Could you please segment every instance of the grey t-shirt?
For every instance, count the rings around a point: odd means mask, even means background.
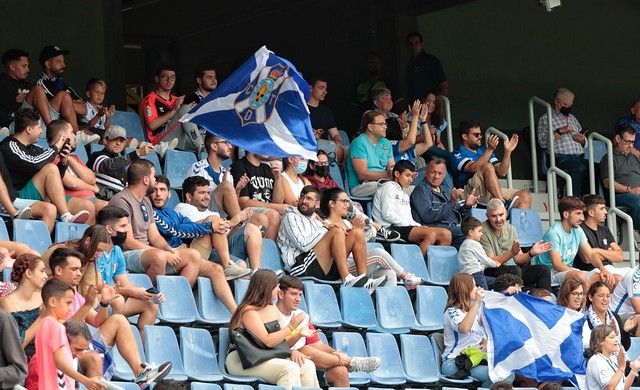
[[[613,152],[613,162],[614,172],[613,172],[615,181],[624,185],[633,187],[640,186],[640,159],[632,154],[630,153],[626,156],[614,149]],[[603,180],[609,177],[608,167],[606,163],[607,156],[602,158],[601,171],[601,177]]]
[[[130,221],[134,238],[144,244],[149,245],[148,235],[148,231],[154,221],[154,212],[151,202],[148,197],[144,197],[142,203],[137,199],[127,187],[110,200],[109,205],[117,206],[127,211],[130,216]]]
[[[480,239],[480,243],[487,255],[499,255],[511,251],[513,243],[518,239],[516,229],[509,223],[506,221],[501,232],[500,236],[497,235],[490,225],[488,220],[482,223],[483,229],[483,234]]]

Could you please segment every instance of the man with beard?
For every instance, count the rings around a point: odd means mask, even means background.
[[[216,71],[213,66],[206,64],[198,67],[195,77],[196,77],[197,89],[186,97],[184,101],[185,104],[198,104],[204,98],[210,94],[216,88],[218,83]]]
[[[494,153],[499,143],[499,138],[493,134],[488,137],[486,147],[482,147],[482,132],[479,123],[474,121],[463,121],[458,128],[461,140],[461,146],[451,154],[451,162],[454,184],[456,188],[464,187],[466,193],[470,193],[475,189],[479,202],[486,203],[493,197],[509,203],[508,209],[515,207],[527,209],[531,207],[531,196],[527,191],[501,188],[498,178],[506,176],[511,162],[511,154],[518,145],[518,135],[513,134],[508,142],[504,142],[504,150],[502,160],[498,160]]]
[[[14,120],[15,112],[20,108],[26,100],[31,88],[30,84],[26,79],[29,73],[29,68],[28,53],[20,49],[10,49],[2,54],[1,61],[6,73],[0,74],[0,127],[9,127]]]
[[[79,131],[76,114],[84,111],[85,107],[85,103],[77,93],[69,86],[64,81],[62,77],[66,69],[64,56],[71,53],[67,50],[63,50],[56,46],[47,46],[42,49],[39,60],[43,70],[43,74],[37,81],[31,92],[27,97],[27,103],[38,110],[45,125],[48,125],[51,120],[56,119],[60,116],[69,122],[75,132]]]
[[[154,284],[157,275],[174,274],[178,273],[188,279],[189,283],[193,286],[198,276],[204,276],[210,279],[215,293],[218,297],[231,311],[235,310],[236,305],[230,289],[225,279],[222,267],[202,258],[196,250],[184,247],[172,248],[160,234],[154,222],[154,212],[151,201],[147,196],[152,194],[155,189],[155,169],[153,164],[146,160],[140,159],[132,162],[127,171],[127,180],[128,186],[112,198],[109,205],[120,207],[129,214],[130,223],[126,227],[126,235],[123,242],[117,244],[123,249],[128,271],[138,273],[147,273]]]
[[[371,293],[386,280],[386,276],[374,279],[369,278],[365,271],[356,276],[349,273],[347,265],[347,255],[345,239],[346,232],[339,226],[324,222],[316,215],[315,210],[319,207],[320,199],[320,193],[318,189],[309,185],[303,188],[300,195],[297,208],[292,207],[285,212],[278,234],[277,243],[281,250],[286,269],[291,275],[299,277],[308,276],[324,280],[334,280],[341,279],[344,287],[363,287],[368,289]],[[366,259],[355,260],[357,269],[366,269]]]

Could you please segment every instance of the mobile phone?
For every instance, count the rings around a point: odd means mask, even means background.
[[[145,291],[151,294],[156,295],[160,293],[160,292],[157,288],[153,287],[149,288]]]

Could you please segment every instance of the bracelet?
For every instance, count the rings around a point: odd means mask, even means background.
[[[290,326],[292,325],[288,324],[287,326],[290,330],[292,333],[294,330],[294,328]]]
[[[99,305],[104,308],[105,308],[109,307],[110,304],[108,303],[110,302],[104,303],[101,301],[100,300]]]

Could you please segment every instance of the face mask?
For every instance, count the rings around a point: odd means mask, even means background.
[[[562,114],[566,116],[569,116],[571,113],[571,107],[561,107],[559,111]]]
[[[303,161],[299,163],[298,163],[294,168],[295,173],[301,175],[299,174],[303,174],[307,169],[308,162],[307,161]]]
[[[125,232],[121,232],[117,231],[115,236],[112,236],[112,243],[115,245],[120,246],[125,242],[127,235],[127,233]]]
[[[314,169],[314,171],[318,176],[323,177],[323,178],[328,176],[329,170],[329,166],[322,166],[316,165]]]

